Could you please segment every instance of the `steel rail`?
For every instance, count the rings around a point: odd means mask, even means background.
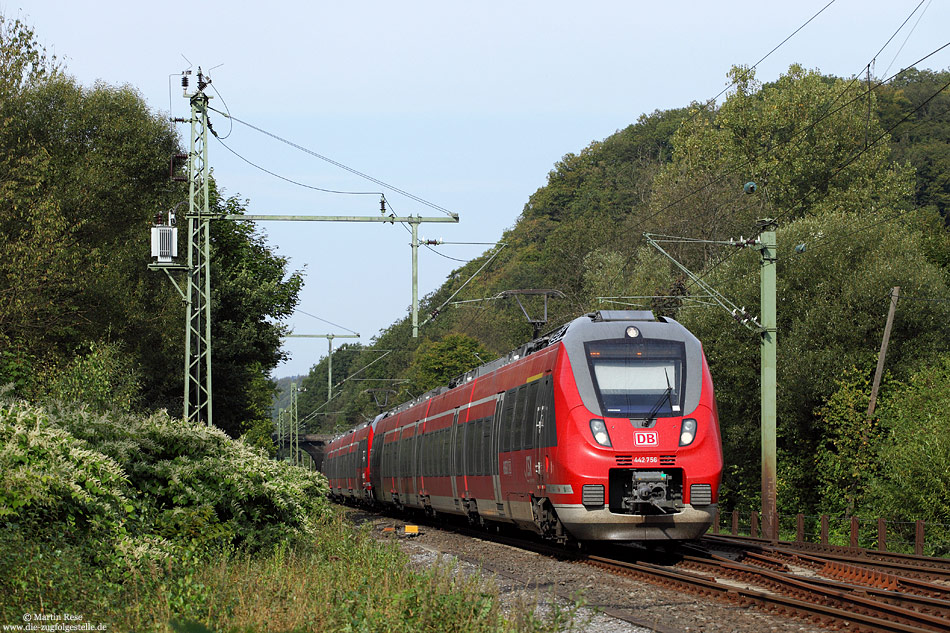
[[[647,563],[634,563],[609,559],[597,556],[589,556],[584,562],[605,570],[663,584],[670,585],[742,604],[752,604],[786,615],[794,615],[819,622],[825,625],[847,625],[850,629],[880,633],[921,633],[925,631],[947,631],[948,622],[939,618],[929,618],[924,614],[911,612],[903,613],[892,607],[886,617],[864,613],[850,608],[842,608],[816,602],[814,592],[809,592],[807,600],[722,584],[713,579],[680,570],[670,569]],[[899,614],[915,621],[914,623],[892,619]],[[881,603],[874,603],[875,610]]]
[[[700,569],[712,574],[724,574],[735,579],[754,584],[804,600],[813,601],[823,605],[846,610],[850,613],[860,613],[871,618],[882,618],[933,631],[950,631],[950,619],[941,615],[897,605],[890,601],[883,601],[852,585],[830,581],[812,582],[812,579],[795,576],[788,571],[774,571],[716,557],[706,559],[687,555],[683,560],[684,565],[691,569]],[[938,601],[931,603],[931,607],[938,608],[949,606]],[[920,601],[928,601],[923,596]]]

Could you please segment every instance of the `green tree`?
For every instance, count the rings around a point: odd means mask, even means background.
[[[945,354],[912,375],[903,384],[892,388],[886,395],[879,410],[880,419],[887,435],[879,451],[880,474],[871,480],[867,497],[867,513],[904,521],[920,520],[929,521],[927,539],[929,544],[939,544],[930,554],[945,557],[950,551],[950,453],[950,438],[947,433],[946,405],[950,400],[950,355]]]
[[[254,437],[267,436],[271,426],[270,406],[277,389],[269,374],[286,355],[281,349],[281,338],[287,330],[280,322],[293,313],[303,281],[299,272],[287,273],[287,260],[277,255],[264,241],[250,222],[220,220],[211,223],[212,342],[212,383],[215,424],[234,438],[259,426]],[[227,214],[244,214],[245,203],[235,197],[223,198],[215,186],[212,202],[216,212]]]
[[[63,364],[89,341],[119,341],[135,363],[144,367],[149,378],[143,385],[145,401],[154,406],[172,406],[170,373],[180,365],[180,354],[179,299],[165,281],[145,268],[148,258],[145,236],[153,213],[170,207],[181,193],[167,180],[167,159],[179,148],[176,134],[162,118],[151,114],[139,95],[132,89],[99,85],[87,90],[61,74],[29,83],[0,103],[0,229],[6,237],[0,245],[0,343],[12,350],[24,350],[35,358],[34,372]]]
[[[98,408],[105,384],[117,385],[117,402],[181,411],[184,310],[179,295],[163,275],[149,271],[148,230],[155,214],[181,204],[186,198],[185,186],[168,180],[168,158],[182,151],[177,133],[165,118],[152,113],[133,87],[98,84],[88,89],[64,74],[36,43],[32,32],[21,24],[0,19],[0,229],[4,237],[0,244],[0,382],[13,382],[22,396],[43,397],[52,390],[61,395],[81,396],[77,381],[84,368],[94,368],[103,381],[90,380],[85,394]],[[281,321],[293,310],[302,281],[298,273],[287,274],[287,261],[276,255],[248,223],[217,221],[212,224],[212,286],[215,419],[234,437],[256,425],[268,425],[267,411],[274,387],[267,376],[280,360]],[[213,210],[223,213],[243,213],[244,202],[222,198],[214,187]],[[141,393],[126,393],[137,384]]]
[[[886,222],[891,216],[868,218],[865,214],[830,213],[793,222],[778,229],[778,421],[780,506],[797,512],[816,508],[817,498],[811,494],[817,481],[814,456],[830,434],[812,414],[829,400],[847,369],[879,349],[891,286],[900,286],[908,295],[939,300],[916,302],[912,309],[899,309],[893,328],[887,363],[899,380],[934,357],[948,334],[950,292],[941,269],[927,259],[920,232],[912,223]],[[726,311],[720,309],[682,312],[681,319],[703,342],[717,389],[726,460],[735,467],[725,475],[727,485],[735,500],[756,498],[759,478],[759,337],[738,325]],[[707,282],[753,314],[760,313],[757,253],[747,249],[706,274]],[[796,253],[794,247],[800,243],[809,246],[805,253]]]
[[[416,352],[409,370],[409,390],[412,394],[417,395],[441,385],[445,385],[452,379],[484,363],[494,359],[493,355],[473,338],[462,334],[451,334],[438,341],[425,341]]]
[[[716,240],[727,239],[751,232],[755,219],[776,214],[784,221],[836,210],[872,213],[876,210],[907,209],[914,182],[911,170],[887,160],[890,151],[887,143],[869,144],[883,133],[876,116],[869,116],[875,97],[863,95],[861,84],[828,77],[793,64],[777,81],[763,85],[756,81],[753,69],[735,66],[729,74],[736,87],[717,111],[694,105],[692,114],[675,134],[673,160],[662,169],[654,184],[653,206],[664,233]],[[674,248],[679,259],[699,268],[712,262],[719,251]],[[744,182],[752,180],[764,187],[757,199],[742,194]]]

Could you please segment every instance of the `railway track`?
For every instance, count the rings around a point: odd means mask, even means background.
[[[774,545],[766,541],[710,536],[695,544],[669,544],[665,547],[612,546],[593,549],[555,546],[516,534],[487,532],[483,529],[456,526],[448,529],[467,536],[501,543],[551,557],[585,565],[668,588],[738,605],[754,607],[782,617],[800,618],[820,626],[838,630],[896,633],[917,633],[950,630],[950,560],[908,556],[836,547],[817,547],[783,543]],[[641,625],[649,625],[629,618],[622,618]],[[431,528],[447,529],[430,523]]]
[[[495,540],[540,553],[589,565],[613,573],[696,594],[745,606],[753,606],[782,616],[802,618],[828,628],[879,633],[918,633],[926,631],[950,631],[950,584],[946,584],[947,561],[939,559],[900,560],[867,556],[863,550],[849,556],[839,551],[823,555],[722,539],[714,541],[715,547],[689,545],[670,547],[659,552],[641,547],[613,548],[610,557],[591,552],[566,550],[519,537],[491,537]],[[484,532],[462,529],[463,533],[485,539]],[[727,556],[717,552],[717,547],[727,550]],[[922,581],[920,577],[933,578],[936,582]]]

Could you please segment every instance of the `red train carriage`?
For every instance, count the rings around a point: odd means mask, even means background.
[[[689,539],[699,537],[714,520],[723,459],[712,382],[699,341],[677,322],[644,312],[600,311],[577,319],[556,331],[389,412],[331,443],[327,470],[335,496],[371,498],[374,502],[436,513],[467,515],[473,522],[509,522],[556,540],[636,540]],[[366,440],[369,463],[359,443]]]
[[[369,471],[369,452],[373,437],[373,424],[364,424],[333,440],[327,448],[324,459],[323,470],[328,479],[331,497],[340,501],[356,501],[373,502]]]

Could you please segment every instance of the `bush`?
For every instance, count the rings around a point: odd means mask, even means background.
[[[161,412],[146,417],[127,414],[98,414],[83,408],[60,406],[51,417],[52,422],[115,461],[125,472],[131,485],[138,493],[136,503],[144,522],[143,529],[171,540],[189,543],[224,542],[256,548],[271,545],[300,532],[312,532],[315,518],[328,514],[326,481],[322,474],[307,471],[268,459],[263,451],[231,439],[222,430],[204,425],[188,425]]]
[[[888,394],[878,411],[887,436],[880,451],[880,475],[872,480],[868,490],[869,511],[875,515],[907,521],[923,520],[928,522],[927,543],[943,542],[938,555],[946,555],[950,548],[950,493],[950,437],[947,432],[946,406],[950,399],[950,355],[944,355],[939,362],[916,373],[911,379]]]
[[[121,351],[117,345],[108,344],[90,343],[87,354],[74,357],[65,368],[48,379],[48,399],[82,403],[99,412],[103,412],[115,409],[127,412],[132,410],[137,400],[140,389],[140,381],[131,361]]]
[[[87,443],[52,425],[45,409],[21,404],[0,405],[0,521],[38,525],[57,523],[71,529],[116,530],[124,521],[126,514],[134,510],[129,498],[128,481],[121,467],[112,459],[89,448]]]

